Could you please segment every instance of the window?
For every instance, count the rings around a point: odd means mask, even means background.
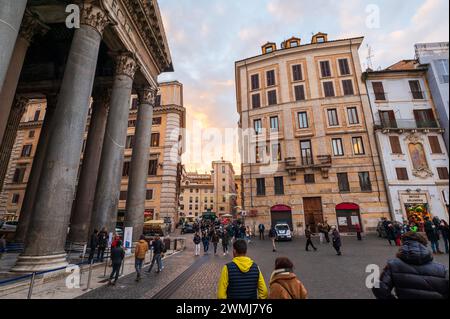
[[[344,154],[342,139],[340,138],[333,138],[332,140],[332,144],[333,152],[334,156],[343,156]]]
[[[316,38],[317,43],[324,43],[325,42],[325,38],[322,36]]]
[[[270,128],[272,132],[278,132],[279,130],[279,120],[278,116],[273,116],[275,117],[270,117]]]
[[[324,79],[326,77],[331,77],[331,73],[330,62],[328,61],[321,61],[320,64],[321,71],[321,75]]]
[[[261,163],[263,158],[263,148],[258,146],[257,147],[256,145],[255,150],[256,163]]]
[[[30,144],[28,145],[24,145],[22,149],[21,156],[22,157],[30,157],[31,155],[32,149],[32,145]]]
[[[261,106],[261,100],[259,92],[258,94],[253,94],[252,97],[252,108],[260,108]]]
[[[396,172],[397,178],[400,182],[401,181],[409,180],[408,173],[406,168],[396,168]]]
[[[430,136],[428,137],[431,149],[433,154],[441,154],[442,152],[442,150],[440,146],[439,140],[437,136]]]
[[[131,110],[137,110],[138,106],[138,100],[137,98],[133,98],[132,101],[131,106]]]
[[[433,128],[437,127],[437,123],[435,120],[434,115],[432,109],[427,109],[423,110],[414,110],[414,115],[416,122],[417,127],[420,128]]]
[[[33,121],[39,121],[40,115],[40,110],[36,110],[36,112],[35,112]]]
[[[20,199],[20,194],[14,193],[16,194],[13,194],[11,202],[13,204],[18,204]]]
[[[151,176],[156,176],[157,174],[158,160],[150,160],[149,162],[149,166],[148,175]]]
[[[359,180],[361,191],[372,191],[372,186],[371,184],[369,172],[361,172],[357,175],[359,175]]]
[[[304,141],[300,141],[300,145],[301,155],[302,165],[313,165],[313,158],[311,142],[310,140],[302,140]]]
[[[259,78],[259,74],[255,74],[251,76],[251,89],[254,90],[258,90],[260,87]]]
[[[374,91],[375,96],[375,100],[379,100],[383,101],[386,100],[386,96],[382,82],[372,82],[372,86]]]
[[[352,95],[354,95],[353,83],[352,80],[344,80],[342,81],[343,91],[345,96]]]
[[[120,193],[119,200],[122,201],[126,201],[127,199],[127,191],[120,191]]]
[[[266,192],[265,185],[265,179],[263,178],[258,178],[256,179],[257,189],[257,196],[265,196]]]
[[[347,59],[340,59],[338,60],[340,72],[341,75],[350,75],[350,69],[349,64]]]
[[[293,48],[298,46],[298,42],[294,40],[292,41],[290,41],[290,47]]]
[[[307,112],[299,112],[298,115],[298,119],[299,127],[300,129],[304,129],[309,127],[308,121],[308,117]]]
[[[439,59],[441,60],[436,60],[434,61],[435,67],[437,71],[438,76],[441,84],[445,84],[449,83],[449,60],[447,59]]]
[[[350,107],[346,109],[348,110],[347,111],[348,121],[350,125],[354,125],[359,124],[359,119],[358,112],[356,107]]]
[[[349,192],[350,190],[350,188],[348,178],[348,174],[346,173],[339,173],[337,174],[339,191],[342,192]]]
[[[395,115],[394,111],[380,111],[379,113],[382,125],[387,128],[398,128]]]
[[[353,137],[352,140],[354,155],[364,155],[365,153],[364,144],[363,146],[363,141],[362,137]]]
[[[425,98],[421,89],[420,82],[417,80],[410,80],[409,83],[413,99],[420,100]]]
[[[31,138],[34,138],[35,136],[35,132],[36,131],[32,130],[30,131],[29,132],[29,136],[27,137]]]
[[[255,120],[254,121],[254,127],[255,133],[259,135],[260,134],[262,134],[262,121],[261,119],[257,119]]]
[[[398,136],[389,136],[390,146],[391,144],[391,149],[393,154],[402,154],[402,151],[399,138]]]
[[[277,94],[276,90],[270,90],[272,91],[268,91],[268,105],[276,105],[277,103]]]
[[[130,163],[131,162],[127,161],[125,163],[124,161],[122,173],[122,177],[126,177],[129,176],[130,168]]]
[[[302,71],[302,65],[298,64],[299,65],[294,65],[292,66],[293,80],[296,81],[301,81],[303,80]]]
[[[275,193],[275,195],[284,195],[284,184],[283,177],[274,177]]]
[[[305,174],[304,176],[304,180],[305,184],[314,184],[315,182],[315,175],[313,174]]]
[[[335,95],[333,82],[329,81],[327,82],[323,82],[324,92],[325,97],[334,97]]]
[[[328,109],[327,112],[328,118],[328,122],[329,126],[339,126],[339,123],[337,111],[336,109]]]
[[[154,119],[153,117],[152,124],[153,125],[160,125],[162,122],[162,118],[160,117],[155,117]]]
[[[297,101],[302,101],[306,99],[304,87],[304,85],[298,85],[294,87],[295,99]]]
[[[276,84],[275,77],[275,71],[273,70],[271,70],[266,72],[267,80],[267,86],[274,86]]]
[[[135,127],[136,123],[136,120],[129,120],[128,123],[128,127]]]
[[[134,135],[129,135],[128,137],[127,135],[126,142],[126,146],[125,144],[126,149],[132,149],[134,146]]]
[[[26,166],[20,166],[16,168],[13,177],[13,183],[14,183],[18,184],[23,182],[26,169]]]
[[[153,191],[154,190],[150,189],[146,191],[146,200],[152,200],[153,198]]]
[[[448,168],[446,167],[438,167],[437,169],[439,178],[442,180],[447,180],[449,179],[449,175]]]
[[[281,144],[279,143],[277,144],[272,144],[272,161],[274,162],[281,161],[282,159],[281,148]]]
[[[159,147],[160,143],[160,133],[152,133],[151,136],[151,147]]]

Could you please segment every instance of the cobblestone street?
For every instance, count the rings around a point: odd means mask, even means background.
[[[287,256],[292,259],[295,265],[295,272],[305,285],[311,299],[363,299],[374,298],[371,292],[365,285],[367,264],[376,264],[382,269],[387,259],[394,257],[397,251],[397,247],[390,247],[386,240],[380,239],[374,236],[368,236],[361,242],[357,242],[355,237],[343,237],[343,256],[336,256],[332,246],[326,244],[320,245],[317,237],[313,241],[318,248],[318,252],[304,250],[305,239],[296,239],[292,242],[277,243],[278,249],[277,253],[272,252],[270,241],[253,240],[249,246],[249,256],[256,261],[260,268],[268,285],[274,262],[277,256]],[[79,298],[159,298],[182,299],[206,299],[215,298],[217,285],[222,267],[231,260],[231,256],[224,256],[220,253],[216,257],[212,254],[200,257],[194,257],[190,237],[188,237],[188,245],[185,251],[166,260],[164,271],[160,274],[145,275],[141,282],[136,283],[134,274],[121,278],[115,287],[103,287],[82,296]],[[448,255],[436,256],[435,260],[448,266],[449,262]]]

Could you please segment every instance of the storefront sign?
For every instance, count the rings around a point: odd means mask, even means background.
[[[428,200],[426,195],[424,194],[406,194],[401,196],[404,204],[423,204],[428,203]]]
[[[341,226],[348,226],[347,219],[346,217],[339,217],[338,220],[338,225]]]

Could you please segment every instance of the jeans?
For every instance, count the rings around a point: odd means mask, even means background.
[[[121,264],[112,264],[112,272],[110,276],[110,280],[112,280],[115,276],[115,281],[117,281],[119,277],[120,272]]]
[[[140,259],[136,258],[135,261],[135,267],[137,275],[137,277],[140,277],[141,275],[142,268],[144,261],[144,259]]]
[[[443,239],[445,247],[445,251],[448,255],[449,251],[449,239],[447,237],[443,237]]]
[[[324,232],[325,238],[328,244],[329,242],[330,244],[329,233],[328,232]]]
[[[214,254],[216,254],[217,253],[217,249],[218,243],[213,243],[214,250]]]
[[[150,267],[148,271],[150,273],[153,267],[155,262],[157,263],[157,268],[159,273],[160,272],[162,268],[162,263],[161,254],[155,254],[153,257]]]
[[[264,231],[259,231],[259,236],[260,240],[264,240]]]
[[[198,256],[200,254],[200,250],[201,248],[200,244],[195,244],[195,256]]]
[[[222,246],[223,250],[224,253],[228,253],[228,242],[222,242]]]
[[[98,261],[103,262],[104,258],[104,254],[106,249],[106,247],[99,247],[98,249],[97,256],[97,260],[100,260]]]
[[[205,253],[208,252],[209,248],[209,241],[205,241],[203,242],[204,250]]]
[[[320,242],[322,245],[325,240],[325,234],[322,232],[319,233]]]
[[[439,250],[439,241],[430,241],[431,243],[431,247],[433,251],[433,253],[437,253]]]

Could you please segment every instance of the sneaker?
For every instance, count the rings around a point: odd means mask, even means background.
[[[227,255],[225,254],[227,253],[223,253],[223,256]]]

